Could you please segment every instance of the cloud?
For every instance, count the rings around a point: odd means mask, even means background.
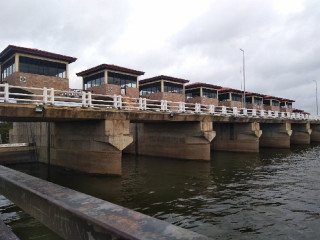
[[[315,0],[270,1],[260,0],[210,0],[198,2],[186,0],[168,1],[170,0],[154,1],[138,0],[134,1],[96,0],[86,1],[82,0],[50,1],[36,0],[32,1],[13,0],[1,2],[0,28],[3,34],[0,40],[1,50],[10,44],[41,49],[79,58],[76,62],[70,65],[70,87],[80,87],[80,79],[75,76],[76,72],[103,63],[110,63],[145,71],[145,77],[163,74],[189,79],[193,82],[199,81],[236,88],[243,87],[241,47],[245,50],[246,76],[246,90],[268,94],[297,100],[295,106],[315,113],[315,83],[311,80],[317,80],[320,75],[319,39],[320,35],[317,24],[320,19],[320,2]]]

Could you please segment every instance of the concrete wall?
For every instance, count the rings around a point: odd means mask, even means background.
[[[320,142],[320,125],[318,124],[311,124],[310,126],[312,130],[310,137],[310,141],[313,142]]]
[[[310,136],[312,132],[312,130],[310,127],[310,123],[292,123],[291,126],[292,129],[291,144],[310,144]]]
[[[156,123],[145,123],[131,124],[131,133],[133,136],[134,142],[124,151],[133,154],[145,155],[163,157],[196,160],[210,160],[210,143],[216,134],[212,130],[212,122],[161,122]]]
[[[224,151],[245,152],[259,152],[259,139],[262,133],[260,129],[259,123],[253,122],[255,123],[213,123],[213,129],[216,133],[216,137],[214,139],[211,144],[211,149],[214,150]]]
[[[13,122],[13,127],[10,131],[10,143],[36,143],[36,155],[34,155],[35,160],[38,161],[48,163],[48,141],[49,141],[48,137],[48,133],[52,128],[52,124],[45,122]]]
[[[10,133],[10,143],[32,142],[36,142],[37,155],[38,161],[68,168],[88,173],[97,174],[121,175],[121,164],[122,150],[129,145],[132,141],[129,131],[129,120],[104,120],[100,121],[89,121],[67,122],[46,123],[14,123],[13,128]],[[47,137],[50,132],[50,138]],[[48,147],[50,144],[50,150]]]
[[[262,134],[260,138],[260,145],[261,147],[282,148],[290,148],[290,137],[292,133],[291,126],[292,125],[288,122],[284,123],[267,123],[269,124],[264,123],[260,123],[260,129],[262,130]]]

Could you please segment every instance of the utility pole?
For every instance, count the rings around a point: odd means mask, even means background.
[[[246,97],[245,82],[245,54],[244,50],[240,48],[240,52],[241,50],[243,54],[243,72],[244,86],[244,108],[246,108]]]
[[[318,115],[318,100],[317,87],[317,81],[316,80],[312,80],[316,83],[316,101],[317,113],[317,117]]]

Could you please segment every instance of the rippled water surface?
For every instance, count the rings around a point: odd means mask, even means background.
[[[138,211],[217,239],[320,239],[320,145],[316,145],[309,147],[297,147],[286,150],[263,149],[257,154],[231,153],[221,152],[213,153],[211,162],[199,162],[145,157],[123,156],[123,177],[114,177],[90,176],[54,167],[49,168],[42,164],[23,164],[10,167],[50,181],[109,201]],[[0,209],[1,217],[14,231],[22,239],[59,239],[57,236],[0,195]]]

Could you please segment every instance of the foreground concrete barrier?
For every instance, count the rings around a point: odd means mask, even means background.
[[[151,217],[91,196],[57,185],[2,166],[0,166],[0,193],[12,201],[18,206],[62,237],[66,239],[146,239],[150,240],[155,239],[187,239],[200,240],[209,238]]]
[[[19,238],[6,226],[4,222],[0,219],[0,240],[19,240]]]

